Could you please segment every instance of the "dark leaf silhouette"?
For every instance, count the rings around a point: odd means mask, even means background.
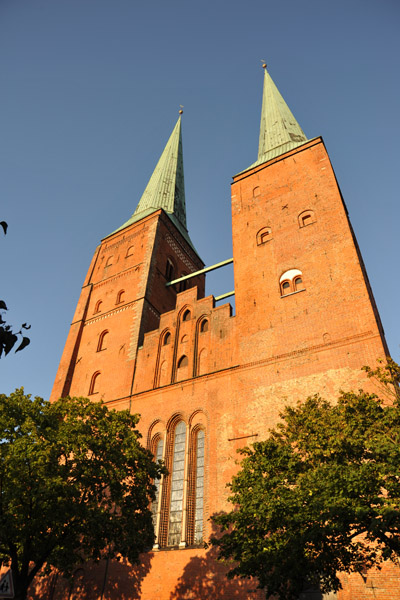
[[[17,341],[18,339],[17,335],[13,334],[9,326],[0,327],[0,358],[4,350],[4,354],[7,355],[11,350]]]
[[[23,337],[21,344],[18,347],[15,352],[17,352],[24,349],[24,348],[30,344],[30,339],[26,337]]]
[[[15,352],[17,352],[23,349],[30,344],[30,339],[22,335],[22,328],[23,329],[27,330],[32,327],[25,322],[21,326],[21,330],[15,333],[12,331],[12,327],[6,324],[6,322],[0,314],[0,359],[3,355],[6,356],[10,352],[18,340],[18,335],[22,336],[22,340]],[[3,229],[5,235],[7,232],[8,224],[4,221],[0,221],[0,225]],[[4,300],[0,300],[0,310],[8,310],[7,306]]]

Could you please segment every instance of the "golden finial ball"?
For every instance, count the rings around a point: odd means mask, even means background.
[[[180,115],[183,114],[183,110],[179,110],[179,113]]]
[[[265,63],[263,63],[262,68],[265,69],[267,68],[267,64]]]

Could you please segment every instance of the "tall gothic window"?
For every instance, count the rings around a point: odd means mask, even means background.
[[[151,509],[154,528],[156,532],[157,524],[157,517],[159,510],[160,496],[160,492],[161,480],[157,478],[154,483],[156,489],[155,494],[155,498],[152,504]],[[164,441],[161,437],[156,443],[154,454],[157,461],[162,459],[163,455]]]
[[[194,533],[193,540],[196,545],[203,541],[203,512],[204,490],[204,461],[205,455],[204,451],[205,447],[205,439],[204,430],[198,430],[196,437],[195,478],[194,510],[194,525],[193,529]]]
[[[169,521],[168,534],[168,545],[171,546],[179,545],[181,541],[183,513],[184,481],[185,455],[186,441],[186,426],[184,422],[180,421],[175,429],[173,453],[172,472],[170,499]]]
[[[156,488],[155,499],[151,507],[157,547],[170,547],[201,544],[203,540],[204,514],[203,504],[204,500],[205,448],[205,430],[197,426],[188,434],[188,426],[184,421],[180,420],[171,425],[171,430],[166,432],[166,438],[156,435],[151,445],[156,460],[163,459],[165,439],[167,439],[165,461],[169,471],[169,475],[161,480],[153,482]],[[189,448],[186,446],[189,440]]]

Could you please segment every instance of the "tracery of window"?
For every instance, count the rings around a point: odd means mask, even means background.
[[[178,420],[173,420],[165,438],[163,432],[155,433],[150,446],[156,460],[164,458],[169,472],[168,476],[155,483],[156,489],[156,497],[151,508],[156,539],[155,548],[201,544],[204,538],[204,489],[205,467],[205,432],[204,425],[197,420],[197,424],[192,428],[178,417]]]
[[[193,526],[194,533],[193,540],[196,545],[203,541],[203,527],[204,515],[203,511],[204,493],[204,470],[205,448],[205,435],[203,429],[197,431],[196,440],[196,455],[195,478],[194,518],[194,528]]]
[[[170,500],[169,513],[168,540],[168,546],[174,546],[179,545],[181,541],[182,533],[183,505],[184,491],[184,477],[185,457],[186,435],[186,426],[184,422],[180,421],[175,428],[173,456],[171,478]]]
[[[160,495],[161,479],[157,479],[154,481],[155,491],[155,498],[151,506],[152,519],[155,532],[157,531],[157,516],[159,512],[160,499]],[[156,461],[162,460],[163,456],[164,441],[161,437],[156,443],[154,454]]]

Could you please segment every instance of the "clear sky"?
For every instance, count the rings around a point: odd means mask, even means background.
[[[261,59],[266,59],[270,73],[308,138],[323,135],[359,242],[393,357],[400,361],[399,278],[399,141],[400,5],[398,0],[219,0],[198,2],[187,0],[0,0],[0,219],[9,222],[9,235],[0,237],[2,262],[1,295],[9,307],[8,321],[16,327],[26,321],[31,324],[31,347],[0,360],[0,392],[7,393],[22,385],[33,395],[49,396],[84,277],[97,243],[131,216],[176,121],[180,104],[184,105],[183,138],[188,225],[192,240],[207,266],[231,257],[230,183],[233,175],[250,165],[257,157],[262,81]],[[221,294],[233,288],[232,272],[228,269],[209,277],[207,293]]]

